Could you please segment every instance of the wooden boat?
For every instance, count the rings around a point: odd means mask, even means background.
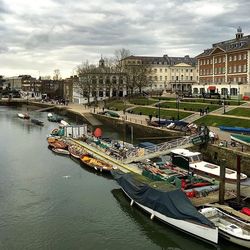
[[[111,171],[112,174],[121,187],[126,196],[131,200],[130,206],[131,205],[135,204],[145,211],[150,214],[150,219],[156,218],[165,223],[175,228],[214,245],[218,243],[218,229],[207,219],[198,212],[184,193],[180,190],[173,187],[172,185],[168,184],[169,189],[167,190],[159,187],[158,182],[147,183],[148,179],[140,175],[129,173],[126,174],[118,171]],[[146,179],[146,183],[144,182],[144,178]]]
[[[200,152],[192,152],[186,149],[175,149],[171,151],[172,165],[177,166],[201,175],[213,177],[219,179],[220,177],[220,166],[203,161],[202,160],[202,156]],[[237,180],[237,172],[234,170],[227,168],[226,167],[225,176],[226,181],[232,182],[236,182]],[[240,173],[240,180],[244,180],[247,179],[247,175]]]
[[[65,122],[67,121],[62,120],[61,119],[60,124],[59,126],[64,127],[65,126],[69,126],[69,123]]]
[[[18,113],[18,117],[22,119],[30,119],[30,115],[29,117],[28,113],[23,113],[25,114],[21,113]]]
[[[58,148],[52,148],[52,151],[58,154],[69,155],[70,155],[69,151],[64,149]]]
[[[51,137],[47,138],[48,143],[50,147],[60,149],[66,149],[68,146],[65,142],[64,140],[57,138],[56,138]]]
[[[44,122],[37,119],[31,119],[31,122],[37,125],[43,126],[44,124]]]
[[[236,244],[250,249],[250,223],[245,222],[239,219],[232,215],[230,215],[215,207],[207,207],[209,208],[204,208],[200,210],[200,213],[210,220],[212,222],[218,227],[219,231],[219,235],[227,240]]]
[[[72,145],[68,147],[68,150],[71,155],[75,158],[79,159],[86,155],[88,155],[88,153],[85,149],[84,151],[84,148],[77,145]]]
[[[238,142],[242,144],[244,144],[248,146],[250,146],[250,136],[239,134],[231,134],[231,140]]]
[[[113,169],[113,166],[112,165],[105,162],[99,159],[94,158],[89,156],[83,156],[81,159],[82,162],[90,167],[96,169],[94,170],[99,170],[100,172],[104,171],[109,172]]]

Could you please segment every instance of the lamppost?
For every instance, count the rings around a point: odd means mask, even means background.
[[[178,94],[176,98],[177,106],[177,119],[179,122],[179,104],[180,98],[179,100],[179,96]]]
[[[158,109],[158,113],[159,123],[159,127],[160,125],[160,99],[159,97]]]
[[[238,107],[240,105],[240,86],[238,85]],[[238,83],[239,84],[239,83]]]
[[[231,81],[229,81],[229,99],[231,99]]]
[[[223,111],[224,115],[226,113],[225,102],[225,96],[223,99],[223,109],[224,107]]]

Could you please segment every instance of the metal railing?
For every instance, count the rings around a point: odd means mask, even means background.
[[[143,151],[143,155],[148,155],[153,153],[160,152],[170,149],[178,147],[186,144],[191,143],[192,139],[198,135],[190,135],[192,136],[188,136],[162,143],[155,146],[148,147],[142,148],[138,147],[131,151],[128,151],[126,155],[126,158],[131,158],[131,157],[135,158],[138,157],[138,158],[142,156],[139,151]]]

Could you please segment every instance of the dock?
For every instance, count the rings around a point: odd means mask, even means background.
[[[72,140],[77,144],[83,147],[90,153],[94,155],[94,157],[107,161],[107,162],[112,164],[113,166],[118,168],[122,171],[126,173],[131,172],[139,174],[141,174],[141,170],[137,167],[135,166],[122,163],[122,162],[111,157],[104,152],[103,152],[96,148],[84,142],[76,140],[70,139]]]
[[[35,111],[39,112],[42,112],[52,110],[57,106],[51,106],[50,107],[42,108]]]

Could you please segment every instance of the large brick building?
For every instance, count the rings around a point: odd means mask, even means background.
[[[240,27],[237,30],[236,37],[233,39],[220,42],[213,44],[212,48],[204,50],[204,52],[197,56],[198,64],[198,84],[193,84],[192,89],[193,93],[200,94],[210,92],[215,92],[225,96],[236,96],[240,94],[243,95],[250,95],[250,35],[244,36]]]

